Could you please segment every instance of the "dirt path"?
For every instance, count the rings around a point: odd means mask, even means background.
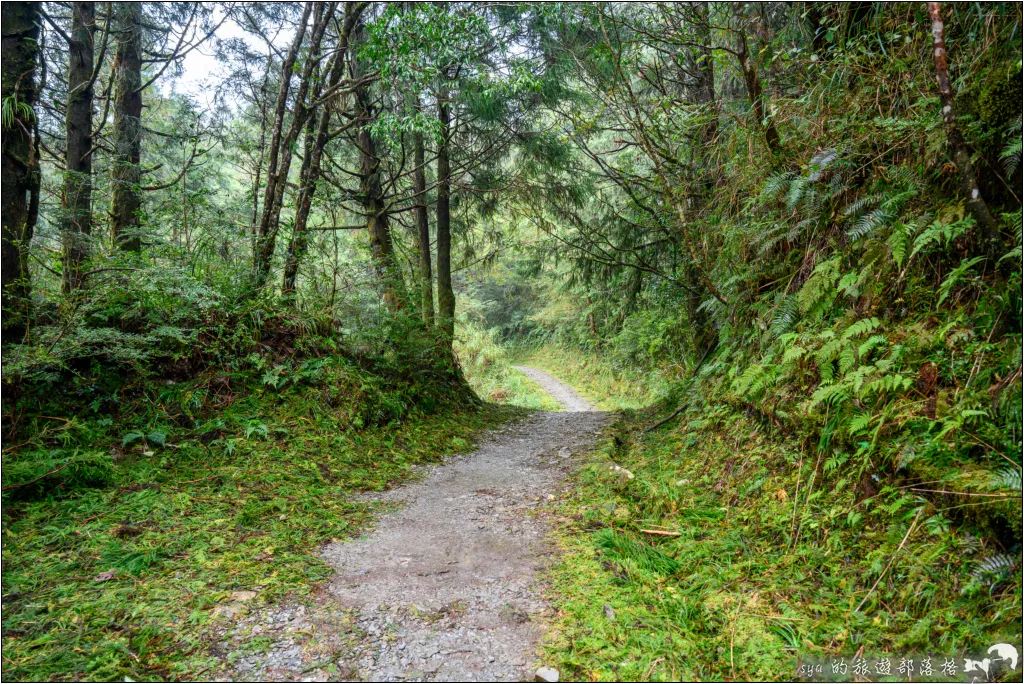
[[[455,457],[428,472],[422,480],[373,497],[383,505],[398,508],[382,515],[372,532],[356,540],[328,545],[323,555],[337,570],[314,610],[302,606],[282,608],[276,614],[243,618],[238,626],[246,635],[261,634],[270,642],[265,653],[238,657],[228,674],[237,679],[357,679],[379,681],[529,681],[536,666],[535,649],[546,607],[537,586],[537,574],[551,559],[546,523],[537,513],[537,507],[556,496],[576,454],[592,445],[605,418],[564,384],[537,369],[518,368],[566,406],[566,412],[539,412],[525,422],[492,432],[476,452]],[[241,643],[236,629],[224,644]]]

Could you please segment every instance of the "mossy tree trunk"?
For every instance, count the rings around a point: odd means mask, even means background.
[[[125,251],[139,252],[142,245],[140,232],[142,201],[140,157],[142,128],[141,124],[142,104],[141,78],[142,56],[142,7],[140,3],[119,2],[113,3],[112,34],[117,44],[112,68],[114,83],[113,106],[113,140],[114,154],[111,171],[112,190],[111,207],[111,234],[114,245]]]
[[[455,296],[452,284],[451,265],[451,244],[450,201],[451,189],[449,149],[451,129],[450,114],[450,106],[447,89],[442,89],[438,99],[438,113],[441,130],[441,136],[437,159],[437,194],[436,217],[437,253],[438,321],[438,326],[449,347],[454,337]]]
[[[962,190],[967,197],[966,204],[981,231],[987,244],[987,251],[992,251],[999,240],[999,233],[997,225],[980,191],[976,173],[965,142],[956,119],[956,108],[948,71],[948,57],[944,37],[944,25],[941,15],[941,2],[928,2],[928,9],[932,25],[933,53],[937,80],[942,106],[942,114],[951,156],[958,170]]]
[[[2,243],[0,247],[0,267],[2,295],[2,338],[4,342],[20,342],[24,337],[28,328],[30,296],[30,278],[27,263],[27,249],[33,234],[38,203],[39,169],[33,134],[35,126],[36,76],[39,48],[40,2],[4,2],[2,6],[2,96],[5,107],[12,106],[11,122],[5,121],[2,130]]]
[[[415,219],[418,260],[418,272],[421,312],[425,326],[430,329],[434,324],[434,306],[431,243],[426,192],[425,157],[423,135],[417,132],[413,139],[414,152],[413,191],[415,198]]]
[[[381,181],[381,162],[372,133],[372,126],[378,114],[370,91],[370,83],[363,78],[364,71],[359,59],[351,59],[352,78],[354,82],[355,119],[357,123],[356,143],[359,159],[360,198],[370,240],[371,256],[375,271],[381,283],[384,301],[390,310],[396,312],[404,309],[407,300],[404,279],[395,257],[386,199]],[[354,35],[353,43],[356,49],[365,39],[365,24],[360,20]]]
[[[65,123],[66,140],[65,171],[62,194],[62,208],[60,218],[60,229],[62,241],[62,288],[64,292],[71,292],[81,287],[81,268],[89,254],[92,219],[91,203],[93,138],[92,134],[93,92],[95,2],[73,2],[68,49],[68,90]]]

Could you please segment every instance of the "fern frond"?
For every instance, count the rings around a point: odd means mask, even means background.
[[[1019,561],[1008,554],[1002,553],[997,553],[979,560],[976,568],[972,571],[971,576],[977,579],[982,579],[985,575],[992,574],[1007,574],[1017,565]]]
[[[883,335],[873,335],[858,347],[857,352],[858,356],[862,358],[866,357],[867,354],[878,345],[886,343],[888,339]]]
[[[895,225],[892,232],[886,242],[890,248],[892,255],[897,267],[902,268],[907,256],[916,227],[912,224],[905,224],[897,222]]]
[[[842,336],[844,340],[859,336],[872,331],[880,325],[880,320],[876,317],[870,317],[872,318],[862,319],[851,324],[844,332]]]
[[[1018,491],[1024,490],[1024,484],[1021,470],[1008,467],[993,473],[993,483],[996,488],[1001,489],[1008,489]]]
[[[794,211],[804,196],[805,190],[810,183],[807,178],[797,177],[790,182],[789,190],[787,194],[786,206],[788,211]]]
[[[857,361],[857,358],[855,350],[852,346],[848,345],[844,346],[839,356],[839,371],[844,374],[854,367]]]
[[[1012,175],[1020,166],[1024,152],[1024,136],[1018,134],[1016,137],[1008,141],[1000,154],[1000,158],[1003,163],[1008,175]]]
[[[957,284],[972,267],[984,260],[984,257],[974,257],[974,258],[962,261],[958,267],[949,273],[940,286],[939,290],[940,294],[938,305],[941,305],[951,292],[953,287]]]
[[[803,347],[798,345],[794,345],[787,348],[784,353],[782,359],[782,363],[790,363],[801,358],[806,354],[806,349]]]
[[[773,337],[777,339],[782,335],[789,331],[798,320],[798,304],[796,295],[788,295],[783,300],[778,307],[772,320],[770,328],[770,332]]]
[[[763,201],[774,200],[779,198],[782,194],[788,190],[790,184],[796,176],[791,172],[785,172],[768,177],[761,189],[760,198]]]

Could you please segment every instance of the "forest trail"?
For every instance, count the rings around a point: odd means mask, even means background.
[[[236,659],[230,676],[239,679],[321,679],[341,677],[374,681],[532,681],[537,641],[548,606],[536,584],[538,574],[551,561],[547,524],[536,511],[555,496],[572,468],[573,456],[593,445],[606,418],[566,385],[537,369],[520,369],[562,403],[566,412],[539,412],[525,421],[489,433],[478,450],[429,469],[419,481],[373,496],[373,500],[398,509],[382,514],[373,530],[359,539],[328,545],[323,554],[337,572],[321,593],[311,614],[306,607],[279,609],[275,615],[250,616],[236,623],[234,635],[260,633],[275,641],[265,653]]]

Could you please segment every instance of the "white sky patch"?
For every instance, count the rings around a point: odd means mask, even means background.
[[[187,96],[201,106],[207,108],[213,108],[216,103],[216,96],[228,74],[228,66],[216,57],[218,41],[241,39],[254,51],[261,54],[266,54],[266,45],[260,38],[246,31],[232,18],[228,18],[216,29],[215,34],[197,48],[188,53],[182,60],[182,75],[164,80],[163,87],[165,92],[177,92]],[[275,37],[275,43],[280,50],[286,49],[293,32],[285,27]],[[211,20],[214,24],[223,21],[225,11],[219,6],[213,13]],[[236,104],[236,99],[232,93],[226,92],[224,100],[230,105]]]

